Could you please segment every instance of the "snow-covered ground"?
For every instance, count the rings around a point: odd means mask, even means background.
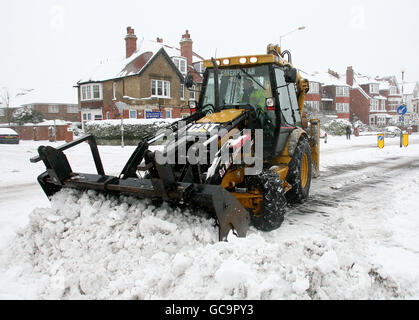
[[[86,193],[70,190],[60,192],[49,202],[35,179],[44,169],[43,163],[29,163],[39,145],[59,145],[58,143],[22,141],[19,145],[0,145],[0,299],[396,299],[419,298],[419,134],[409,136],[409,147],[399,148],[399,138],[385,138],[385,148],[378,149],[376,136],[353,137],[349,142],[343,137],[328,137],[328,143],[321,143],[321,177],[312,180],[310,199],[304,204],[288,208],[284,224],[277,230],[267,233],[251,228],[246,238],[237,238],[231,235],[228,242],[218,242],[214,222],[187,210],[173,209],[166,205],[156,208],[149,201],[130,198],[114,199],[91,192]],[[106,174],[118,175],[135,147],[99,146]],[[94,172],[94,166],[87,143],[66,151],[74,171]]]

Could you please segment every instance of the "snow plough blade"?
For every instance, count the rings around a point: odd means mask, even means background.
[[[49,146],[39,146],[38,151],[39,155],[29,159],[33,163],[43,161],[47,170],[38,176],[38,182],[49,199],[57,192],[64,188],[71,188],[81,190],[93,190],[114,195],[127,195],[142,198],[158,199],[175,203],[183,203],[205,209],[215,214],[219,227],[219,241],[226,240],[231,229],[239,237],[245,237],[249,226],[250,219],[248,211],[243,207],[237,199],[220,185],[176,182],[172,168],[168,165],[160,165],[154,159],[154,152],[148,150],[148,142],[140,142],[128,161],[119,177],[105,174],[94,135],[87,135],[57,148]],[[80,173],[73,172],[64,151],[85,141],[89,144],[93,157],[97,172],[96,174]],[[132,173],[136,171],[139,164],[144,158],[148,169],[156,170],[158,177],[140,178]]]

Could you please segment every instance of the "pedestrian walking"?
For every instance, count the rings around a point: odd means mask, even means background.
[[[349,140],[350,140],[351,134],[351,126],[348,125],[346,128],[346,139]]]

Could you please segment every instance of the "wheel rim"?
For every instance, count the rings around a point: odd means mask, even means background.
[[[305,188],[307,186],[308,180],[309,169],[308,167],[309,163],[308,158],[306,152],[304,155],[303,153],[301,164],[301,184],[302,188]]]

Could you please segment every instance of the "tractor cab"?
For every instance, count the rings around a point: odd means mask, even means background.
[[[249,111],[250,115],[247,127],[253,129],[263,129],[264,159],[268,159],[281,154],[291,131],[297,127],[303,128],[302,119],[298,102],[297,74],[296,69],[272,54],[255,56],[223,58],[212,61],[207,60],[203,63],[206,68],[201,92],[196,110],[205,112],[206,114],[219,113],[221,122],[223,110],[234,109],[244,109]]]

